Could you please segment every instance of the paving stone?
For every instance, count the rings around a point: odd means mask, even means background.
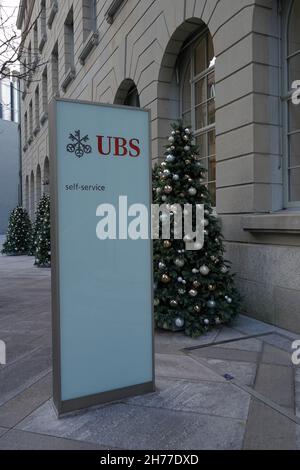
[[[20,429],[42,434],[45,433],[61,437],[94,443],[103,446],[110,446],[125,449],[176,449],[180,450],[203,449],[240,449],[242,445],[245,423],[240,420],[160,409],[118,404],[111,405],[92,410],[75,416],[70,416],[57,420],[52,405],[48,402],[37,410],[20,425]]]
[[[252,338],[250,339],[244,339],[237,341],[230,341],[229,343],[225,343],[218,345],[216,345],[216,347],[224,349],[229,349],[247,351],[256,352],[260,352],[262,349],[262,345],[263,345],[262,341]]]
[[[14,398],[13,398],[0,407],[0,426],[4,426],[9,428],[13,427],[51,397],[52,393],[52,374],[50,373],[33,385],[22,392]]]
[[[216,343],[223,341],[236,340],[234,339],[242,338],[246,335],[238,331],[232,327],[223,327],[221,331],[220,330],[215,340]]]
[[[241,362],[233,361],[227,361],[218,359],[206,358],[202,358],[200,359],[209,365],[217,372],[223,376],[223,375],[227,374],[232,377],[239,382],[244,385],[252,387],[254,383],[257,365],[254,363]]]
[[[6,428],[0,427],[0,436],[1,436],[9,430]]]
[[[293,341],[289,338],[278,334],[272,334],[264,337],[263,340],[266,343],[272,345],[289,353],[292,354],[292,350],[291,346]]]
[[[275,347],[268,344],[265,344],[263,352],[261,361],[264,363],[275,364],[281,365],[292,366],[291,355],[291,354],[286,352],[281,349]]]
[[[250,351],[240,350],[236,350],[229,348],[223,348],[220,344],[220,347],[215,347],[211,346],[195,350],[192,352],[193,356],[197,357],[212,358],[226,360],[230,361],[253,362],[257,362],[259,356],[256,352]]]
[[[265,364],[260,364],[257,373],[254,389],[273,401],[277,404],[293,409],[294,405],[294,376],[292,367],[288,367],[279,365]]]
[[[275,327],[272,325],[264,323],[247,316],[241,315],[240,314],[234,325],[234,329],[236,329],[241,332],[247,335],[256,335],[274,331]]]
[[[16,362],[0,370],[0,406],[30,386],[48,373],[49,373],[52,364],[51,355],[51,347],[45,347],[37,350]]]
[[[0,449],[3,450],[99,450],[104,448],[96,445],[78,441],[53,437],[53,436],[42,435],[18,430],[12,430],[0,439]]]
[[[143,406],[182,411],[188,411],[196,413],[227,417],[246,420],[247,416],[250,399],[249,394],[239,389],[230,383],[202,382],[194,383],[186,381],[176,381],[159,380],[156,385],[156,392],[154,393],[138,397],[134,397],[126,400],[126,403]]]
[[[180,352],[182,349],[186,348],[195,347],[200,345],[213,343],[219,332],[217,329],[216,331],[212,331],[198,338],[194,339],[188,337],[182,333],[175,334],[168,332],[157,331],[155,335],[155,351],[158,353],[164,353],[164,354]]]
[[[181,354],[183,355],[156,354],[155,371],[156,377],[186,379],[190,379],[194,381],[202,380],[215,381],[222,381],[222,378],[197,361],[191,357]]]
[[[249,414],[246,429],[243,448],[246,450],[294,450],[297,448],[296,437],[296,427],[295,423],[283,415],[261,402],[254,399],[250,403]]]

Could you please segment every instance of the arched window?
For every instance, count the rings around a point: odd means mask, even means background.
[[[34,220],[35,208],[35,193],[34,178],[34,174],[32,170],[30,180],[30,216],[32,221]]]
[[[37,167],[36,178],[36,200],[37,204],[39,203],[41,196],[41,169],[39,163]]]
[[[215,60],[214,49],[211,35],[206,28],[197,38],[183,46],[178,62],[181,87],[181,114],[185,125],[191,125],[194,130],[196,138],[196,142],[199,147],[200,155],[203,159],[202,162],[207,171],[207,182],[214,206],[216,202],[216,157],[215,134]]]
[[[48,194],[49,194],[49,183],[50,185],[49,177],[49,161],[48,157],[46,157],[44,163],[43,179],[42,181],[43,189],[43,193]]]
[[[129,79],[125,79],[121,84],[117,92],[114,103],[117,104],[128,106],[136,107],[140,107],[140,101],[138,91],[136,86],[133,80]]]
[[[300,1],[294,0],[286,3],[286,11],[284,17],[285,21],[284,23],[285,41],[283,41],[284,49],[284,81],[283,99],[284,103],[284,144],[283,148],[285,168],[285,206],[300,206],[300,105],[292,104],[293,82],[300,79]]]
[[[29,177],[27,174],[25,182],[25,199],[24,204],[25,202],[25,208],[26,208],[29,214],[30,210],[29,195]]]

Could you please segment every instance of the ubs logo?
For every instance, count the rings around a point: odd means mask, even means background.
[[[88,144],[87,143],[89,140],[88,134],[82,137],[81,136],[80,130],[75,130],[74,134],[70,133],[68,138],[73,142],[68,144],[66,148],[68,153],[75,153],[76,157],[80,158],[84,156],[84,154],[90,154],[92,150],[92,147]]]
[[[106,157],[110,156],[119,157],[129,157],[136,158],[141,155],[140,141],[136,138],[127,139],[123,137],[117,137],[97,135],[96,137],[97,141],[97,146],[98,152],[101,157]],[[80,130],[77,130],[69,134],[69,138],[72,143],[69,143],[66,148],[67,152],[74,153],[76,157],[80,158],[87,154],[91,154],[93,148],[88,143],[90,139],[88,135],[81,136]]]

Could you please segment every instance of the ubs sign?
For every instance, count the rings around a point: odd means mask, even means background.
[[[150,189],[151,163],[149,148],[149,112],[139,109],[65,100],[54,100],[50,107],[51,216],[53,341],[54,361],[54,401],[58,414],[136,394],[146,393],[154,390],[152,291],[152,263],[151,240],[99,240],[96,235],[96,209],[102,202],[118,206],[119,196],[127,196],[129,204],[137,203],[147,205],[151,215]]]

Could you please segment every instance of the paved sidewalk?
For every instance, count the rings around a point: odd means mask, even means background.
[[[232,328],[221,328],[194,341],[181,334],[156,333],[156,392],[145,396],[128,399],[57,420],[51,402],[51,332],[50,309],[50,270],[34,268],[32,257],[0,257],[0,338],[7,344],[7,365],[0,367],[0,449],[207,449],[300,449],[300,369],[293,366],[291,360],[291,343],[298,336],[281,329],[241,316]]]

